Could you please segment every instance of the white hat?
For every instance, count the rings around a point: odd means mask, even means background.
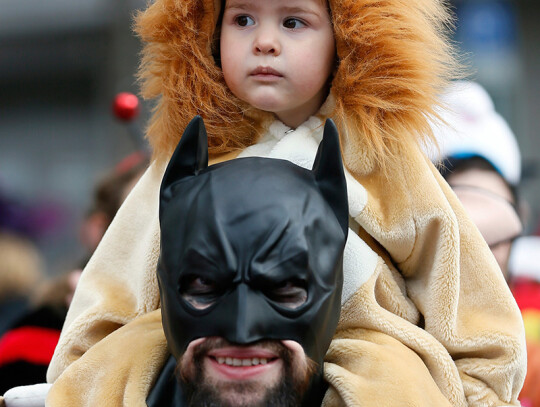
[[[540,236],[522,236],[515,240],[512,246],[511,252],[508,265],[509,272],[515,277],[526,277],[540,281],[540,262],[537,260],[540,253]]]
[[[484,158],[512,185],[518,185],[521,175],[521,157],[518,145],[513,133],[504,119],[495,111],[493,102],[483,87],[476,83],[467,81],[456,81],[451,84],[447,90],[441,97],[442,102],[446,109],[438,112],[446,123],[433,123],[432,128],[440,149],[439,155],[433,147],[425,148],[432,161],[439,161],[446,158],[466,158],[477,156]]]

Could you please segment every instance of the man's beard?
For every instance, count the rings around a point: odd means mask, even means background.
[[[190,378],[182,374],[179,380],[187,400],[189,407],[299,407],[308,388],[312,377],[317,369],[315,362],[307,358],[307,370],[301,374],[293,369],[293,352],[278,341],[263,341],[266,346],[272,348],[283,362],[283,373],[281,379],[271,387],[267,388],[262,399],[254,401],[249,398],[265,385],[256,381],[249,381],[234,383],[221,383],[217,385],[206,378],[203,369],[205,356],[209,350],[214,348],[221,339],[209,339],[197,347],[193,353],[194,374]],[[224,399],[222,393],[231,393],[233,392],[239,397],[234,402]],[[180,363],[176,371],[179,371]]]

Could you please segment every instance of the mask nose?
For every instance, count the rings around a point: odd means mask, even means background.
[[[268,333],[264,329],[264,315],[268,313],[268,306],[264,300],[262,294],[254,292],[248,285],[242,283],[238,287],[232,299],[234,303],[233,309],[235,310],[235,315],[231,315],[232,326],[229,327],[226,339],[232,342],[240,344],[248,344],[268,337]]]

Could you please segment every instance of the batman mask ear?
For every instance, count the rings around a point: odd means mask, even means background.
[[[160,201],[168,201],[170,197],[169,187],[175,182],[185,177],[197,175],[202,170],[208,167],[208,144],[207,135],[203,120],[200,116],[195,116],[190,122],[186,128],[171,158],[164,175],[161,186],[160,193]]]
[[[319,146],[312,170],[320,190],[325,199],[331,207],[344,232],[347,236],[349,216],[348,211],[347,189],[340,148],[338,131],[334,123],[331,119],[327,119],[324,128],[323,138]]]

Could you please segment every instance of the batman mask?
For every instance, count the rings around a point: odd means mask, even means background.
[[[208,167],[207,135],[201,117],[196,117],[189,124],[167,167],[160,190],[161,252],[157,271],[161,298],[163,326],[170,350],[176,359],[180,358],[192,340],[202,337],[218,336],[237,344],[249,344],[263,339],[294,340],[302,346],[306,354],[318,364],[322,373],[322,364],[339,319],[342,283],[342,257],[348,230],[348,211],[346,185],[340,152],[337,130],[331,119],[326,122],[323,138],[311,171],[284,160],[261,158],[240,158]]]

